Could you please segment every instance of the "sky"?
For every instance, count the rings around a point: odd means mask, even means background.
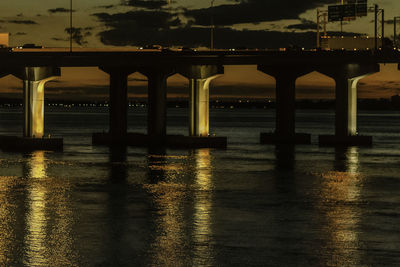
[[[316,9],[325,10],[329,4],[337,4],[338,0],[217,0],[211,1],[195,0],[73,0],[73,25],[74,47],[103,48],[138,47],[151,44],[175,47],[183,46],[207,49],[210,44],[210,25],[215,24],[215,48],[247,47],[252,48],[273,48],[286,47],[291,44],[307,48],[315,48]],[[49,47],[67,47],[69,43],[69,0],[16,0],[0,2],[0,32],[10,32],[10,46],[16,46],[28,43],[34,43]],[[257,71],[255,66],[226,66],[224,76],[212,82],[212,97],[267,98],[274,97],[274,79]],[[49,84],[47,92],[50,97],[59,97],[62,92],[76,92],[68,95],[107,98],[108,76],[95,68],[72,69],[62,68],[63,75],[55,82]],[[396,65],[382,65],[382,71],[362,80],[359,87],[360,98],[386,98],[398,93],[400,86],[400,76]],[[316,73],[298,79],[298,98],[334,98],[334,83],[331,79]],[[344,24],[343,31],[348,35],[360,34],[373,35],[373,13],[367,16]],[[393,36],[393,17],[400,14],[400,2],[393,0],[377,0],[373,3],[369,1],[369,5],[376,4],[385,9],[385,16],[388,21],[385,25],[387,37]],[[0,96],[20,95],[20,81],[12,77],[0,78]],[[133,74],[130,78],[130,97],[145,96],[146,78],[139,74]],[[183,77],[176,75],[168,79],[171,96],[185,96],[187,82]],[[339,23],[328,23],[327,27],[329,34],[338,34],[340,27]]]

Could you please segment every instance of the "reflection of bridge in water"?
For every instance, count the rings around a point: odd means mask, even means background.
[[[83,51],[70,53],[38,50],[37,52],[14,52],[0,54],[0,62],[7,62],[0,68],[0,76],[13,75],[23,80],[24,94],[24,139],[8,139],[10,143],[17,143],[21,146],[47,147],[55,140],[44,138],[44,87],[47,82],[61,75],[60,67],[98,67],[110,75],[110,125],[108,133],[93,134],[93,144],[123,143],[129,145],[165,145],[192,147],[226,147],[226,138],[209,136],[209,86],[211,81],[224,73],[224,65],[257,65],[259,70],[274,77],[276,81],[276,97],[277,107],[275,132],[271,134],[261,134],[261,143],[310,143],[310,135],[295,133],[295,91],[297,78],[312,72],[317,71],[334,79],[336,84],[336,112],[335,133],[331,136],[320,136],[319,143],[331,145],[341,144],[352,145],[372,144],[372,137],[359,136],[357,132],[357,83],[361,78],[380,71],[379,63],[400,63],[400,55],[396,52],[381,52],[361,51],[357,52],[341,51],[332,52],[298,51],[281,52],[275,51],[215,51],[211,52],[201,51],[119,51],[107,52],[101,51],[91,52]],[[189,136],[167,136],[166,123],[167,111],[166,106],[167,78],[177,72],[189,79]],[[139,72],[148,77],[148,122],[146,135],[127,133],[127,76],[135,72]],[[57,145],[63,146],[59,139]]]

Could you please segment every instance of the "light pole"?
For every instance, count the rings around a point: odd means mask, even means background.
[[[210,31],[211,31],[210,35],[211,33],[210,44],[210,50],[214,50],[214,22],[213,11],[214,1],[216,0],[211,0],[211,10],[210,8],[211,14],[211,26]]]
[[[399,16],[395,16],[397,17],[394,17],[394,38],[393,42],[394,48],[398,49],[397,48],[397,22],[398,22],[400,18]]]
[[[323,17],[323,25],[324,37],[328,36],[327,35],[326,27],[327,21],[327,11],[322,11],[318,9],[317,10],[317,43],[316,48],[319,49],[321,48],[321,41],[320,24],[320,18]]]
[[[380,9],[378,5],[375,4],[374,7],[375,19],[374,17],[375,25],[375,48],[376,52],[379,48],[378,45],[378,20],[379,12],[381,15],[381,48],[383,51],[384,47],[384,39],[385,31],[384,33],[385,26],[385,22],[384,9]]]
[[[73,5],[72,0],[70,0],[70,52],[72,52],[72,39],[73,35],[72,30],[73,32],[72,25],[72,3]]]
[[[378,15],[379,9],[378,5],[375,4],[374,7],[374,23],[375,21],[374,29],[375,41],[374,39],[375,43],[375,51],[379,50],[378,49],[378,39],[377,41],[378,35]]]

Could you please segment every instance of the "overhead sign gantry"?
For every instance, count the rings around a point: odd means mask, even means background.
[[[360,17],[367,16],[368,12],[367,0],[348,0],[346,1],[342,1],[342,4],[328,6],[328,19],[330,22],[337,21],[344,21],[353,20],[357,18],[355,17]]]
[[[384,10],[379,8],[378,5],[373,5],[375,6],[368,8],[368,0],[341,0],[341,4],[333,5],[328,6],[328,11],[323,11],[317,10],[317,48],[320,48],[320,17],[323,16],[324,18],[324,35],[326,38],[326,22],[327,24],[326,16],[329,22],[335,22],[340,21],[341,27],[341,32],[343,32],[343,21],[349,21],[354,20],[358,17],[363,17],[367,16],[369,12],[375,12],[375,19],[374,17],[375,24],[375,50],[378,50],[378,17],[381,13],[381,34],[380,38],[382,43],[382,50],[384,47],[384,31],[385,27]]]

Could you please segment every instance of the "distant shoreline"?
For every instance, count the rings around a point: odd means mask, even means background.
[[[210,100],[210,108],[221,109],[238,109],[242,108],[247,109],[276,109],[276,103],[274,99],[268,100],[239,100],[235,100]],[[400,105],[399,101],[393,101],[393,99],[358,99],[358,110],[400,110]],[[68,108],[75,107],[108,107],[109,103],[108,101],[95,100],[89,101],[56,100],[53,99],[49,99],[45,100],[47,107],[64,107]],[[335,100],[325,99],[327,100],[300,100],[296,101],[296,109],[328,109],[335,110]],[[0,108],[9,108],[22,107],[22,99],[0,99]],[[168,108],[188,108],[188,101],[180,99],[178,100],[168,100],[167,103]],[[139,100],[137,101],[129,101],[129,107],[139,107],[143,108],[147,107],[147,100]]]

